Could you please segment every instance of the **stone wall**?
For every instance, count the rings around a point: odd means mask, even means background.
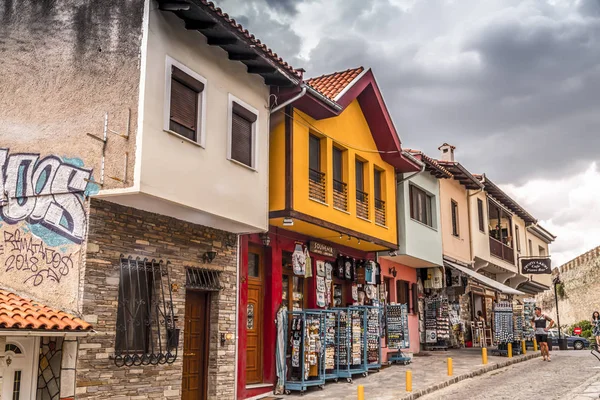
[[[92,199],[90,209],[89,238],[87,244],[85,286],[83,305],[84,318],[93,324],[97,334],[80,340],[77,370],[77,399],[181,399],[181,391],[186,281],[185,266],[221,270],[221,283],[224,289],[211,295],[209,367],[209,398],[232,399],[234,394],[234,358],[235,350],[233,342],[220,346],[219,333],[235,333],[236,266],[237,258],[236,248],[226,246],[226,238],[232,239],[228,233],[103,201]],[[121,255],[162,260],[170,263],[171,282],[179,287],[173,293],[174,312],[178,319],[177,328],[181,329],[177,360],[173,364],[126,367],[117,367],[113,361],[118,298],[119,272]],[[212,263],[202,264],[202,254],[211,249],[217,251],[217,256]]]
[[[560,270],[560,276],[564,286],[565,297],[562,300],[559,296],[559,308],[561,325],[571,325],[582,320],[589,320],[594,311],[600,311],[600,259],[600,246],[592,250],[583,254],[558,268],[553,271],[553,278]],[[543,312],[548,314],[556,319],[554,288],[551,289],[537,296],[536,300],[539,307],[542,307]]]

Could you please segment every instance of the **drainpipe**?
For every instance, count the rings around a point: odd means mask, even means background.
[[[420,174],[425,171],[426,165],[421,161],[417,159],[409,153],[404,151],[402,151],[402,155],[408,158],[414,163],[421,166],[421,170],[414,173],[397,181],[397,185],[404,182],[405,181],[414,177],[415,176]]]
[[[307,91],[307,86],[303,83],[301,83],[300,86],[302,88],[301,92],[297,95],[289,99],[283,103],[273,108],[270,112],[271,115],[288,105],[296,101],[305,95]]]
[[[469,228],[471,228],[471,208],[470,199],[471,197],[480,193],[483,191],[483,187],[477,191],[473,193],[469,194],[467,194],[467,199],[468,207],[467,207],[469,223],[470,224]],[[471,232],[469,240],[470,250],[470,257],[471,255],[473,269],[474,269],[475,259],[474,261],[473,240],[473,235]],[[485,230],[485,225],[484,228]]]

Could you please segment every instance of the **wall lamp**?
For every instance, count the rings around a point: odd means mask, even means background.
[[[390,267],[389,269],[389,273],[395,278],[397,275],[397,271],[395,267]]]
[[[260,235],[260,238],[264,246],[267,247],[270,245],[271,240],[268,232],[265,232]]]
[[[215,251],[208,251],[203,254],[202,259],[204,263],[212,263],[217,254],[217,252]]]
[[[388,253],[390,257],[394,257],[398,255],[397,251],[391,251]]]

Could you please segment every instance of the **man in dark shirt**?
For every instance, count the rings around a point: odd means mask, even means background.
[[[541,353],[543,357],[543,361],[551,361],[548,346],[548,330],[554,326],[554,322],[551,318],[546,315],[542,314],[540,307],[535,307],[535,316],[532,318],[531,323],[535,331],[535,336],[537,341],[540,346]],[[547,328],[547,322],[551,323]]]

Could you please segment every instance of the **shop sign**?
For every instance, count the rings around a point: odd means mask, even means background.
[[[333,247],[325,244],[313,241],[312,240],[309,244],[309,252],[315,253],[318,254],[329,257],[335,257],[335,251]]]
[[[521,260],[521,266],[522,274],[551,274],[551,260],[548,258],[529,258]]]
[[[485,294],[486,296],[495,297],[496,295],[497,294],[493,291],[487,290],[485,290]]]

